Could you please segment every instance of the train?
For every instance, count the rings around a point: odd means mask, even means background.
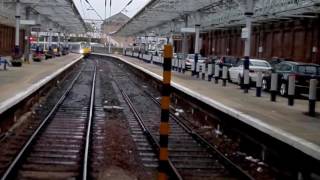
[[[70,42],[68,43],[70,52],[82,54],[85,56],[88,56],[91,52],[91,47],[90,43],[86,42]]]
[[[63,48],[59,50],[65,49],[65,48],[69,50],[67,51],[74,53],[83,54],[84,56],[88,56],[91,52],[91,47],[90,43],[86,42],[68,42],[66,46],[62,42],[61,44]],[[35,42],[31,44],[31,48],[34,52],[36,49],[38,45],[42,51],[47,52],[49,48],[49,46],[48,42],[41,42],[37,43]],[[52,50],[55,51],[58,47],[58,43],[56,42],[52,42],[51,45]]]

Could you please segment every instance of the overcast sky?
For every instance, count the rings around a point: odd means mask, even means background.
[[[80,13],[84,19],[100,19],[93,10],[88,10],[90,6],[86,3],[86,0],[73,0],[77,7]],[[125,9],[127,10],[122,12],[130,17],[131,17],[137,13],[140,9],[146,5],[150,0],[133,0],[133,2]],[[96,11],[98,12],[100,16],[104,19],[105,17],[105,0],[88,0]],[[112,0],[111,14],[113,15],[119,13],[126,5],[131,0]],[[107,18],[109,17],[110,9],[110,0],[107,0]]]

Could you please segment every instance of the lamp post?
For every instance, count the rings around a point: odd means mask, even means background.
[[[108,47],[108,53],[111,54],[111,35],[109,31],[108,36],[109,41],[108,39],[109,42]]]

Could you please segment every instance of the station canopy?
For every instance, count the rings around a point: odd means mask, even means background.
[[[75,5],[72,0],[20,0],[21,8],[21,19],[31,19],[37,21],[37,27],[42,31],[48,31],[48,29],[52,29],[55,32],[64,32],[78,34],[86,32],[86,28],[85,23]],[[17,0],[0,0],[0,23],[9,25],[14,26],[15,24],[16,4]],[[28,15],[27,9],[29,9],[29,15]],[[24,26],[21,27],[24,28]]]
[[[116,33],[119,35],[126,36],[133,36],[144,35],[147,33],[154,32],[157,34],[167,34],[170,32],[180,32],[181,27],[194,27],[194,25],[201,25],[201,30],[203,31],[215,29],[222,29],[228,27],[245,25],[245,12],[247,12],[248,4],[246,3],[250,0],[152,0]],[[252,5],[253,13],[252,20],[255,25],[262,23],[283,20],[291,20],[295,18],[317,18],[320,11],[320,0],[252,0]],[[187,25],[185,19],[187,18],[188,18]]]

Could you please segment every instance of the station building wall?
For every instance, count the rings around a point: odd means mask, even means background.
[[[16,28],[1,24],[0,25],[0,56],[8,56],[12,55],[13,50],[15,43],[15,29]],[[25,36],[25,32],[26,31],[22,30],[20,32],[20,43],[22,52],[24,50],[25,42],[24,38]]]
[[[285,58],[301,62],[314,63],[320,64],[320,54],[319,52],[320,48],[319,44],[320,32],[320,18],[315,20],[298,20],[290,22],[280,22],[258,25],[260,26],[254,26],[251,41],[251,56],[255,58],[270,59],[273,57],[278,57]],[[243,56],[244,48],[244,40],[241,39],[241,28],[233,28],[233,29],[214,31],[204,34],[203,37],[204,41],[202,47],[205,51],[205,55],[227,55],[240,57]]]
[[[310,19],[306,20],[297,20],[289,22],[287,21],[256,25],[253,28],[251,43],[251,58],[270,59],[274,57],[285,58],[300,62],[315,63],[320,64],[320,19]],[[201,33],[202,45],[200,52],[205,56],[214,55],[220,56],[224,55],[240,57],[243,57],[244,51],[244,41],[241,37],[241,26],[227,29],[211,31],[206,33]],[[194,35],[190,35],[188,43],[189,53],[193,53],[194,47]],[[179,47],[178,51],[181,50]]]

